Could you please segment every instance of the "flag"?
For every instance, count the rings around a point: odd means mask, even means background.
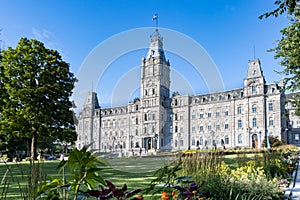
[[[154,15],[152,19],[153,20],[157,20],[158,16],[158,14],[154,14]]]

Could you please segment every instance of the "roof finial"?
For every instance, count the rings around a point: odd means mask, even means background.
[[[254,53],[254,60],[256,59],[255,56],[255,52],[256,54],[255,49],[255,44],[253,49]]]

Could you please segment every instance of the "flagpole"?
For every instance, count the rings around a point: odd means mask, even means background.
[[[158,15],[157,13],[156,24],[156,28],[158,31]]]

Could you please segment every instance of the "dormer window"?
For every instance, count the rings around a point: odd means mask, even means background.
[[[256,90],[256,86],[252,86],[252,93],[254,93],[258,90]]]

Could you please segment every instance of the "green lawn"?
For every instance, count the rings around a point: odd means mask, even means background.
[[[121,187],[126,183],[129,189],[146,188],[153,178],[153,172],[168,163],[171,162],[172,158],[152,157],[132,157],[130,158],[123,158],[109,159],[107,160],[108,166],[104,167],[100,173],[103,178],[109,180],[114,183],[117,187]],[[29,162],[22,162],[17,164],[15,163],[0,163],[0,179],[1,183],[0,188],[0,199],[22,199],[22,194],[24,197],[25,190],[23,187],[20,191],[19,186],[24,187],[27,183],[28,177],[27,175],[29,171]],[[48,179],[51,177],[62,177],[62,174],[58,172],[57,168],[59,161],[43,161],[39,163],[45,176],[44,180]],[[7,178],[2,178],[5,176]],[[10,187],[5,187],[8,185]],[[8,190],[5,192],[6,188]]]
[[[103,178],[109,180],[114,183],[118,187],[122,187],[124,183],[128,185],[129,190],[141,188],[142,189],[148,186],[148,184],[154,179],[153,174],[156,170],[175,159],[175,157],[172,156],[168,157],[138,157],[107,159],[108,166],[104,167],[100,173]],[[29,171],[29,162],[23,162],[18,164],[14,163],[6,163],[8,164],[0,163],[0,179],[1,183],[0,188],[0,199],[21,199],[20,197],[25,194],[25,189],[19,190],[20,186],[24,187],[27,183],[28,177],[27,175]],[[51,177],[62,177],[62,174],[58,172],[57,168],[59,161],[44,161],[40,162],[40,166],[43,170],[45,176],[43,180],[49,179]],[[250,155],[245,155],[239,156],[235,155],[225,156],[225,162],[234,168],[239,166],[239,162],[244,162],[249,159]],[[6,179],[2,178],[6,175]],[[8,185],[10,187],[4,187]],[[9,168],[11,170],[6,170]]]

